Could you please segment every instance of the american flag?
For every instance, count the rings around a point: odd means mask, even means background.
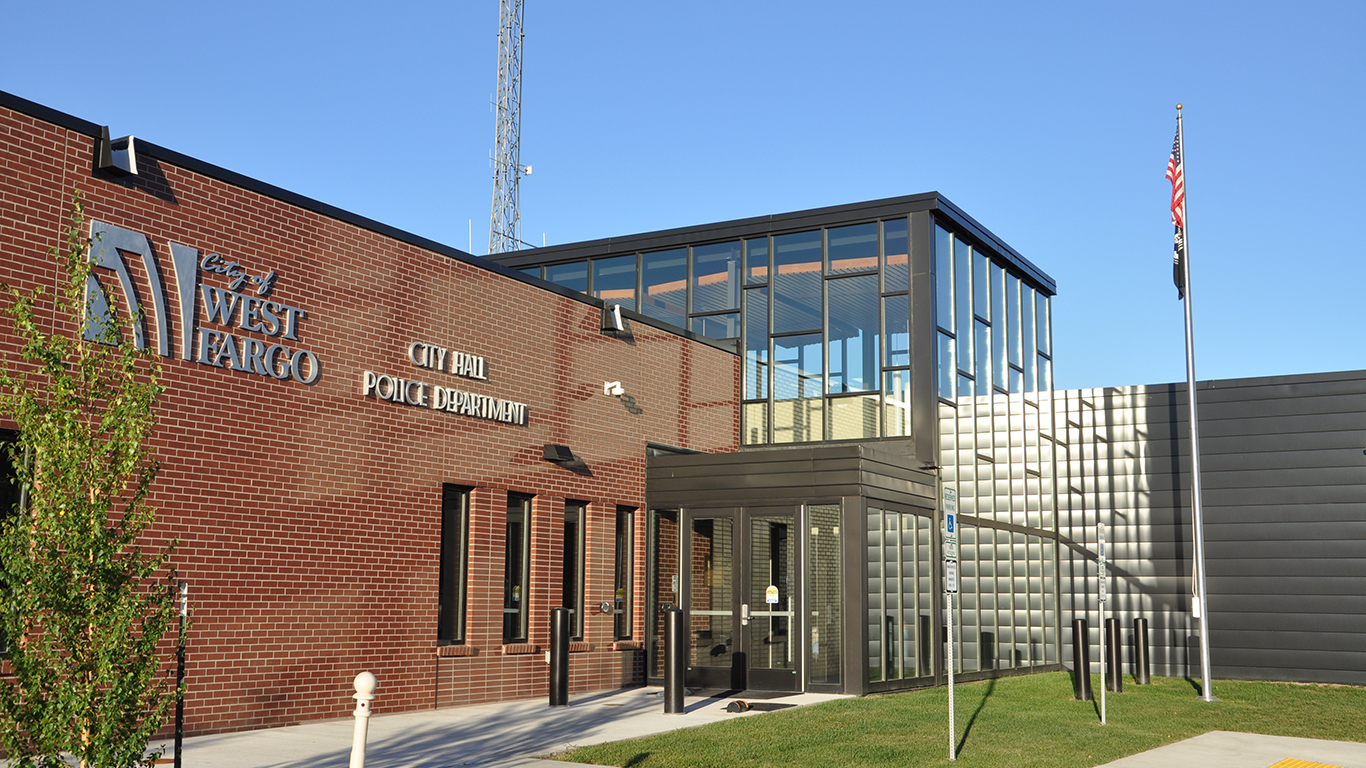
[[[1185,252],[1184,234],[1186,215],[1184,179],[1184,167],[1182,155],[1182,133],[1179,118],[1178,125],[1165,176],[1172,183],[1171,208],[1172,221],[1175,226],[1173,268],[1173,277],[1180,298],[1184,299],[1185,285],[1183,260]]]

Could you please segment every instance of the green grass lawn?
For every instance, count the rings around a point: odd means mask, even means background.
[[[1154,678],[1151,686],[1136,686],[1126,677],[1124,693],[1107,693],[1107,726],[1099,723],[1099,676],[1092,676],[1096,702],[1074,701],[1070,673],[1062,672],[1013,677],[956,686],[957,766],[1079,768],[1093,766],[1210,731],[1219,730],[1366,742],[1366,688],[1216,680],[1213,688],[1220,702],[1201,702],[1192,683],[1184,678]],[[758,766],[890,766],[948,765],[947,689],[937,689],[843,700],[736,719],[645,738],[580,748],[559,758],[583,763],[648,768]]]

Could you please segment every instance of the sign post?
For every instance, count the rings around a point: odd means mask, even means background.
[[[947,633],[947,668],[949,735],[949,761],[956,761],[956,733],[954,695],[954,632],[953,595],[959,591],[957,514],[956,505],[956,489],[945,487],[943,491],[943,507],[946,525],[943,539],[945,586],[947,613],[946,629]]]
[[[1106,709],[1107,669],[1105,609],[1107,600],[1107,584],[1108,580],[1107,567],[1106,538],[1106,526],[1102,523],[1098,523],[1098,572],[1099,576],[1098,603],[1100,638],[1101,706],[1100,712],[1102,725],[1107,724]]]

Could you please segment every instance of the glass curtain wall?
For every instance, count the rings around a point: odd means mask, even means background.
[[[960,533],[960,594],[954,605],[957,627],[955,658],[959,671],[969,672],[1057,663],[1055,450],[1050,428],[1052,408],[1052,356],[1049,321],[1050,297],[1016,275],[973,242],[936,225],[934,247],[940,461],[943,485],[956,488],[962,521]]]

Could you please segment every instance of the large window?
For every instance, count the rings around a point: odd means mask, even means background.
[[[632,637],[633,615],[632,616],[635,508],[619,506],[616,511],[614,583],[614,640],[627,640]]]
[[[584,572],[586,503],[577,501],[567,501],[565,506],[564,521],[562,600],[561,605],[571,610],[571,625],[570,634],[572,640],[583,640],[584,596]]]
[[[529,581],[531,496],[513,493],[508,496],[504,570],[503,627],[503,644],[525,642],[528,634],[527,588]]]
[[[470,488],[445,483],[442,490],[441,546],[439,578],[438,644],[464,643],[466,636],[466,623]]]

